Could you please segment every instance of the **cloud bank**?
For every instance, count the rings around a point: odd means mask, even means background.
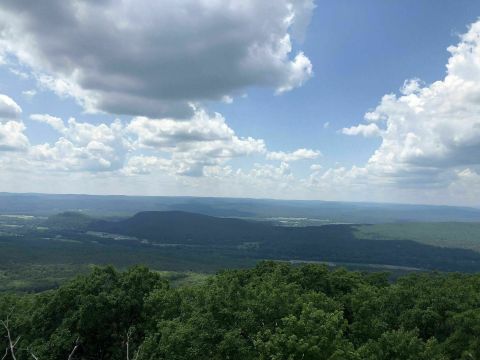
[[[4,0],[0,5],[0,62],[7,63],[14,57],[38,84],[62,96],[73,97],[87,111],[133,115],[108,123],[91,123],[74,119],[63,119],[51,114],[33,114],[22,119],[22,109],[11,97],[0,93],[0,165],[3,174],[9,170],[55,174],[59,172],[100,179],[111,185],[120,179],[140,191],[159,182],[192,190],[191,194],[291,197],[355,200],[397,200],[415,202],[442,202],[478,205],[480,182],[480,20],[472,24],[456,45],[448,48],[450,55],[443,78],[428,85],[417,79],[406,80],[398,94],[387,94],[380,99],[377,107],[367,112],[362,123],[339,130],[344,135],[377,138],[380,144],[366,163],[353,166],[311,164],[322,155],[319,150],[303,148],[292,151],[272,151],[262,139],[237,134],[222,115],[207,111],[203,102],[213,100],[228,103],[251,87],[266,87],[279,94],[300,86],[312,76],[312,65],[305,53],[293,51],[293,42],[300,44],[314,7],[311,0],[237,1],[190,0],[154,2],[126,0],[74,1],[46,0],[41,3],[24,0]],[[44,124],[57,131],[58,139],[38,145],[27,136],[28,120]],[[309,170],[298,176],[294,172],[302,166]],[[248,156],[250,163],[237,165]],[[328,121],[323,128],[334,128]]]
[[[341,130],[346,135],[380,136],[382,141],[380,146],[371,157],[365,167],[365,175],[373,182],[413,188],[432,187],[450,188],[467,178],[472,179],[479,175],[480,168],[480,20],[469,27],[468,32],[461,36],[459,44],[447,48],[451,55],[446,66],[446,77],[427,86],[417,79],[407,80],[401,89],[401,95],[388,94],[383,97],[377,107],[365,115],[366,124],[362,124]]]
[[[252,0],[171,0],[156,2],[145,0],[103,0],[99,1],[79,0],[47,0],[42,2],[23,0],[3,0],[0,6],[0,57],[12,56],[31,69],[35,78],[45,87],[55,91],[58,95],[74,97],[87,111],[104,111],[110,113],[155,117],[187,118],[193,115],[191,104],[207,100],[229,99],[253,86],[273,88],[278,94],[300,86],[312,76],[312,64],[303,52],[292,53],[292,40],[301,41],[314,9],[313,0],[278,0],[273,2]]]

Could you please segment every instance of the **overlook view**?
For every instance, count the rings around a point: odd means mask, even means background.
[[[0,13],[0,360],[121,360],[226,360],[480,360],[480,2],[465,0],[334,0],[226,0],[121,0],[1,0]]]

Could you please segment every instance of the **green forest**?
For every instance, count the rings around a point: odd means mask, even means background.
[[[254,359],[353,360],[480,359],[480,274],[415,273],[389,283],[388,274],[352,272],[341,268],[332,270],[323,265],[307,264],[296,266],[285,263],[265,261],[250,269],[223,271],[197,284],[173,287],[163,274],[139,265],[121,273],[112,267],[97,267],[87,275],[80,276],[56,289],[32,294],[0,294],[0,342],[6,358],[25,359],[166,359],[170,360],[205,359]]]

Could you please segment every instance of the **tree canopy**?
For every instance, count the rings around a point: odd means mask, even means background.
[[[57,289],[36,294],[0,294],[0,350],[5,349],[6,358],[50,360],[56,359],[157,359],[180,360],[194,359],[329,360],[414,360],[480,359],[480,275],[427,273],[409,275],[389,284],[387,274],[365,274],[339,269],[333,271],[324,266],[312,264],[297,266],[274,262],[261,262],[254,269],[225,271],[209,278],[204,284],[174,288],[159,274],[139,265],[120,273],[112,267],[97,268],[87,276],[81,276]]]

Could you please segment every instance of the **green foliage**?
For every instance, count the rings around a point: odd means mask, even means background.
[[[259,336],[262,338],[255,344],[258,346],[260,359],[303,359],[307,360],[326,359],[345,359],[349,354],[353,353],[353,347],[344,337],[344,333],[346,329],[346,322],[341,311],[329,312],[316,308],[315,304],[306,303],[299,315],[290,315],[282,318],[278,327],[273,331],[267,330]]]
[[[438,346],[437,342],[433,339],[426,342],[421,339],[415,331],[406,331],[402,329],[384,332],[377,340],[372,340],[358,350],[362,359],[367,360],[442,360],[447,359]]]
[[[165,274],[150,271],[144,267],[135,267],[120,273],[112,267],[96,268],[88,275],[79,277],[57,289],[37,294],[0,294],[0,319],[9,319],[9,328],[14,338],[21,335],[16,351],[17,360],[30,359],[32,353],[40,359],[67,359],[77,343],[73,359],[127,359],[127,350],[130,359],[147,360],[227,359],[244,360],[423,360],[480,359],[480,342],[477,336],[480,332],[480,275],[454,274],[423,274],[404,277],[393,283],[387,283],[385,274],[365,274],[338,269],[333,271],[319,265],[292,266],[284,263],[262,262],[252,269],[225,271],[187,287],[171,287]],[[6,348],[5,329],[0,328],[0,351]]]
[[[46,359],[55,359],[66,358],[76,338],[80,338],[82,342],[82,351],[99,358],[118,358],[123,351],[123,343],[128,332],[135,328],[134,336],[142,336],[143,309],[145,296],[155,289],[169,286],[166,281],[161,279],[159,275],[141,267],[136,267],[124,273],[119,273],[110,267],[102,269],[96,268],[89,277],[81,277],[55,291],[40,296],[28,330],[30,334],[42,334],[41,343],[37,350],[40,357]]]

